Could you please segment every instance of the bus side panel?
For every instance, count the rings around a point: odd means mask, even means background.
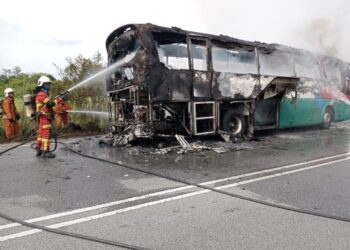
[[[350,103],[343,102],[344,108],[344,120],[350,119]]]
[[[165,69],[162,65],[158,64],[150,71],[149,84],[149,88],[151,99],[154,101],[190,101],[192,94],[192,72],[188,70],[169,70]]]
[[[298,99],[294,102],[290,99],[282,99],[280,105],[280,109],[279,128],[286,128],[304,126],[313,125],[322,123],[323,114],[324,110],[327,105],[331,105],[331,100],[319,99],[307,98],[309,99]]]
[[[342,101],[338,101],[334,103],[334,120],[337,121],[341,121],[345,120],[350,119],[350,105],[347,103]]]
[[[345,103],[344,103],[341,101],[337,101],[333,103],[334,116],[333,114],[334,121],[341,121],[345,119],[344,116],[345,116],[344,111],[345,113]]]
[[[272,81],[274,77],[261,77],[260,81],[259,76],[251,74],[246,74],[224,73],[219,73],[215,72],[213,76],[213,98],[226,98],[239,100],[246,99],[251,99],[256,98],[259,93]]]
[[[170,100],[170,93],[169,80],[166,74],[164,73],[165,71],[164,67],[160,64],[155,64],[149,74],[149,83],[148,85],[150,96],[153,101],[157,101]]]
[[[192,91],[192,84],[191,86],[192,78],[192,72],[184,70],[177,70],[175,71],[169,70],[168,73],[169,84],[170,98],[173,101],[187,101],[185,102],[191,101]]]

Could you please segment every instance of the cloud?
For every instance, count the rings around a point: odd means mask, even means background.
[[[12,64],[9,68],[20,64],[14,63],[18,60],[15,58],[20,59],[20,55],[24,55],[24,46],[19,46],[19,41],[23,42],[28,45],[31,43],[25,35],[19,25],[15,23],[7,22],[0,18],[0,40],[2,41],[2,45],[0,47],[0,52],[1,56],[0,67],[4,68],[8,65]]]
[[[63,0],[56,2],[53,7],[52,1],[36,0],[29,1],[11,0],[3,0],[0,18],[9,23],[17,24],[20,28],[18,35],[26,38],[21,39],[14,37],[4,40],[6,49],[12,52],[1,58],[0,67],[10,68],[17,64],[25,71],[47,71],[51,73],[56,70],[52,65],[53,61],[61,67],[66,66],[65,57],[74,57],[80,54],[91,56],[98,50],[106,59],[105,41],[108,35],[117,28],[128,23],[145,23],[149,22],[165,26],[177,26],[188,29],[198,30],[198,20],[197,5],[191,1],[179,0],[169,10],[169,4],[160,0],[138,1],[118,1],[110,0],[88,1],[83,4],[79,1]]]
[[[74,57],[79,54],[86,56],[91,56],[99,50],[106,59],[105,40],[112,31],[122,25],[129,23],[145,23],[149,22],[163,26],[176,26],[184,29],[215,34],[223,34],[251,41],[256,40],[271,43],[279,43],[323,53],[332,53],[346,60],[350,60],[349,45],[350,41],[347,29],[350,25],[349,16],[349,3],[345,0],[325,0],[321,1],[311,0],[215,0],[178,0],[170,8],[168,2],[157,0],[142,1],[140,0],[122,1],[109,0],[87,1],[82,5],[81,1],[62,0],[54,5],[52,1],[42,0],[23,1],[17,0],[3,0],[0,16],[1,59],[0,67],[11,68],[17,64],[25,71],[47,71],[51,74],[55,72],[52,61],[62,67],[66,64],[65,57]],[[309,31],[314,21],[320,19],[328,20],[328,25],[320,24],[322,30],[313,33]],[[336,47],[336,53],[329,50],[322,50],[325,46],[329,48]],[[322,41],[318,46],[316,41]]]
[[[15,34],[21,32],[21,30],[18,24],[14,23],[7,22],[1,18],[0,19],[0,36],[2,39],[6,38],[7,35],[10,35]]]
[[[76,48],[81,44],[80,40],[61,39],[54,37],[45,35],[39,36],[35,36],[35,34],[31,34],[24,30],[19,23],[9,22],[1,18],[0,19],[0,38],[2,42],[0,49],[1,58],[0,65],[0,69],[5,68],[11,68],[15,66],[20,66],[24,72],[48,72],[54,74],[56,73],[56,68],[51,64],[54,62],[60,65],[64,63],[65,57],[77,50]]]
[[[42,44],[52,46],[76,46],[82,44],[82,41],[80,40],[72,40],[66,39],[68,40],[62,39],[61,39],[54,37],[49,37],[45,40],[42,40],[33,38],[33,40],[34,40]]]

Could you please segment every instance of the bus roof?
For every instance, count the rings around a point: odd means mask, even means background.
[[[164,32],[168,32],[186,35],[191,35],[197,37],[209,38],[213,40],[216,40],[227,43],[234,43],[249,46],[259,47],[273,50],[275,46],[274,44],[270,44],[258,42],[253,42],[239,39],[224,35],[215,35],[204,33],[189,31],[176,27],[172,27],[170,28],[156,25],[149,23],[145,24],[130,24],[124,25],[120,27],[115,30],[107,37],[106,44],[106,48],[108,48],[109,44],[113,41],[115,37],[120,35],[131,28],[133,28],[139,31],[148,31],[152,32],[155,31]]]
[[[344,63],[347,63],[337,58],[325,55],[316,54],[306,50],[275,43],[270,44],[257,41],[248,41],[239,39],[225,35],[216,35],[204,33],[189,31],[176,27],[165,27],[156,25],[149,23],[144,24],[127,24],[120,27],[116,29],[107,37],[106,42],[106,48],[108,52],[109,44],[113,41],[116,36],[119,36],[125,32],[131,29],[136,29],[139,33],[146,32],[166,32],[180,34],[187,36],[189,35],[196,37],[208,38],[212,40],[224,43],[230,43],[243,46],[252,47],[256,47],[261,50],[271,51],[271,52],[276,50],[289,52],[295,54],[299,54],[308,55],[316,57],[321,57],[327,60],[332,60]]]

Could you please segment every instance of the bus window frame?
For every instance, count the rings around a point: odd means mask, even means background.
[[[259,55],[257,52],[257,47],[255,46],[250,46],[246,45],[242,46],[242,44],[224,43],[220,41],[216,40],[212,40],[211,43],[211,51],[210,49],[211,57],[211,66],[213,71],[215,72],[222,73],[237,74],[250,75],[248,74],[255,75],[259,75],[260,73],[260,68]],[[254,58],[254,62],[253,63],[249,63],[250,67],[254,68],[254,72],[247,72],[241,73],[243,72],[225,71],[220,71],[215,69],[214,64],[214,60],[213,51],[214,47],[216,48],[235,51],[242,52],[248,52],[252,54]]]
[[[182,44],[186,46],[187,55],[187,68],[175,68],[170,65],[168,65],[169,67],[163,63],[161,59],[160,58],[159,50],[157,45],[159,44],[159,40],[156,38],[154,34],[158,33],[157,31],[153,31],[151,35],[153,41],[153,45],[156,53],[156,57],[158,62],[164,64],[165,67],[169,70],[182,71],[187,71],[191,70],[189,46],[188,45],[187,36],[183,34],[168,32],[158,32],[161,33],[169,33],[165,35],[168,36],[170,35],[182,37],[184,38],[183,42],[177,42],[175,38],[172,44]],[[169,39],[170,41],[172,40],[170,39]]]
[[[188,35],[187,38],[187,42],[190,67],[190,70],[194,71],[209,72],[211,71],[211,58],[210,53],[211,55],[211,51],[209,48],[211,47],[210,44],[209,38],[205,37],[196,36]],[[192,40],[203,42],[205,43],[206,57],[206,70],[199,69],[195,69],[194,67],[194,63],[193,58],[194,60],[192,53]],[[204,45],[197,44],[196,45],[202,46]]]
[[[271,75],[269,76],[291,77],[295,77],[296,75],[295,63],[293,53],[289,51],[280,49],[269,50],[265,50],[261,48],[258,48],[259,67],[259,71],[260,75],[265,75],[263,76]],[[283,69],[280,65],[278,69],[274,68],[277,65],[269,65],[265,62],[269,62],[271,57],[274,58],[272,62],[278,61],[276,55],[273,55],[274,52],[280,56],[283,55],[282,59],[289,58],[290,62],[289,63],[285,61],[283,64],[277,64],[286,66]],[[286,75],[285,72],[289,72]],[[292,55],[292,59],[290,59],[291,57]],[[265,59],[270,59],[268,60]],[[284,72],[281,71],[286,71]]]

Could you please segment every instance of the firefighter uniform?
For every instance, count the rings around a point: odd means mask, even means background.
[[[51,128],[51,124],[53,120],[53,112],[52,107],[49,107],[48,103],[51,102],[50,98],[47,91],[44,89],[42,89],[37,93],[36,98],[36,111],[38,115],[38,134],[36,144],[36,148],[39,149],[44,152],[50,151],[50,146]]]
[[[51,128],[54,117],[54,113],[53,108],[55,106],[55,102],[51,100],[49,96],[49,92],[51,84],[51,80],[46,76],[41,76],[38,81],[37,87],[35,91],[36,95],[35,102],[36,100],[36,115],[38,123],[38,133],[36,145],[37,152],[36,156],[41,156],[41,154],[43,158],[54,158],[55,156],[50,150],[50,146]]]
[[[56,99],[55,100],[56,105],[54,109],[55,113],[55,120],[56,128],[59,129],[67,127],[70,121],[70,118],[68,112],[67,114],[67,110],[71,110],[72,108],[70,104],[65,102],[63,99],[63,98],[60,97]]]
[[[16,109],[13,96],[7,96],[3,101],[3,107],[4,113],[3,120],[3,124],[5,132],[6,138],[11,139],[19,135],[20,133],[20,126],[18,121],[19,117],[19,114]]]

